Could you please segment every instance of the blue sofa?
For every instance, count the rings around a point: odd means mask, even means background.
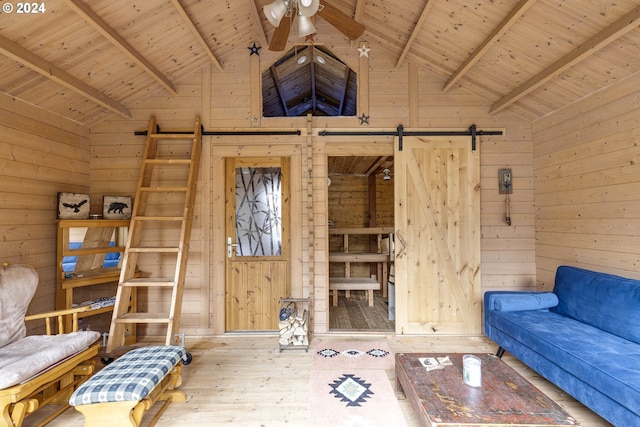
[[[640,281],[567,266],[557,267],[553,292],[524,292],[490,291],[484,294],[484,320],[485,334],[499,345],[498,356],[506,350],[531,368],[616,426],[640,426]]]
[[[119,263],[120,259],[120,252],[110,252],[106,253],[102,268],[117,267]],[[63,271],[71,273],[74,271],[78,256],[64,256],[63,258],[62,265]],[[77,249],[82,247],[82,242],[70,242],[69,247],[71,249]],[[110,242],[108,246],[115,246],[115,242]]]

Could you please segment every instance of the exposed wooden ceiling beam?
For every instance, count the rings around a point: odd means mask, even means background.
[[[396,64],[396,69],[400,68],[405,59],[406,55],[410,50],[415,40],[422,28],[432,6],[434,2],[433,0],[427,0],[420,17],[415,26]]]
[[[357,0],[356,2],[356,6],[354,15],[354,19],[358,22],[362,22],[362,20],[364,13],[364,6],[365,0]],[[358,41],[358,39],[353,39],[355,40],[351,40],[351,45],[352,47],[356,45]]]
[[[258,32],[258,38],[262,46],[267,46],[269,45],[260,15],[256,5],[255,0],[249,0],[252,15],[254,22],[254,28],[256,28]]]
[[[285,117],[286,116],[290,116],[288,106],[283,93],[280,83],[280,78],[278,72],[277,65],[275,64],[270,67],[270,70],[278,96],[281,102]]]
[[[181,4],[179,0],[172,0],[174,6],[178,12],[189,29],[190,29],[201,46],[210,59],[211,62],[221,71],[224,69],[214,54],[189,16],[186,11]]]
[[[125,106],[110,98],[102,92],[71,75],[58,67],[10,40],[0,35],[0,52],[6,56],[20,63],[53,81],[54,81],[112,111],[126,118],[132,118],[131,114]]]
[[[640,5],[620,18],[604,30],[590,38],[584,43],[568,54],[553,63],[548,67],[511,92],[500,99],[490,109],[488,114],[493,114],[498,112],[512,104],[541,86],[556,76],[604,47],[619,38],[638,27],[640,24]]]
[[[366,172],[365,174],[368,176],[374,175],[382,166],[389,158],[388,156],[382,156],[378,158]]]
[[[338,115],[344,115],[345,104],[347,97],[348,92],[351,73],[351,68],[347,66],[344,69],[344,83],[341,88],[341,91],[339,96]]]
[[[481,58],[513,25],[526,11],[531,6],[535,3],[536,0],[522,0],[510,12],[500,24],[463,63],[453,74],[446,83],[443,88],[443,92],[448,90],[470,69],[478,62]]]
[[[115,46],[117,47],[127,55],[148,74],[164,87],[170,93],[174,95],[178,93],[169,79],[165,76],[142,55],[138,52],[121,36],[111,27],[85,3],[81,0],[66,0],[67,5],[83,18],[89,24],[100,33]]]

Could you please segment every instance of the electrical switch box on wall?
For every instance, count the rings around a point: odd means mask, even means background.
[[[511,168],[500,168],[499,171],[499,194],[505,194],[512,193],[513,189],[512,184],[513,177]]]

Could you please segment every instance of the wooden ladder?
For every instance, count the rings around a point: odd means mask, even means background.
[[[125,345],[127,330],[131,331],[139,324],[166,325],[166,345],[170,345],[179,327],[182,301],[193,218],[201,151],[201,139],[202,133],[200,117],[196,117],[193,132],[160,133],[153,115],[149,123],[145,148],[134,202],[126,247],[124,252],[121,271],[106,349],[106,353],[111,353],[114,349]],[[129,308],[135,291],[145,287],[149,294],[164,296],[169,289],[172,297],[167,311],[164,305],[160,311],[154,303],[149,302],[146,312],[133,312]],[[153,264],[156,269],[162,271],[174,271],[173,277],[140,277],[139,264],[146,265]],[[175,152],[187,153],[179,157]]]

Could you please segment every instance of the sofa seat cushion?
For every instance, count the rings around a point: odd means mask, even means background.
[[[110,402],[137,401],[144,399],[182,359],[187,353],[185,348],[180,346],[150,346],[132,350],[101,370],[78,388],[71,397],[69,403],[73,406]]]
[[[489,312],[490,320],[493,327],[523,343],[532,350],[627,408],[636,414],[640,405],[640,345],[562,315],[543,310],[539,311],[505,312]],[[535,370],[539,371],[536,366],[531,366]]]
[[[54,366],[65,359],[86,349],[100,338],[100,333],[95,331],[80,331],[66,334],[52,335],[35,335],[26,337],[0,348],[0,389],[4,389],[24,382]]]

